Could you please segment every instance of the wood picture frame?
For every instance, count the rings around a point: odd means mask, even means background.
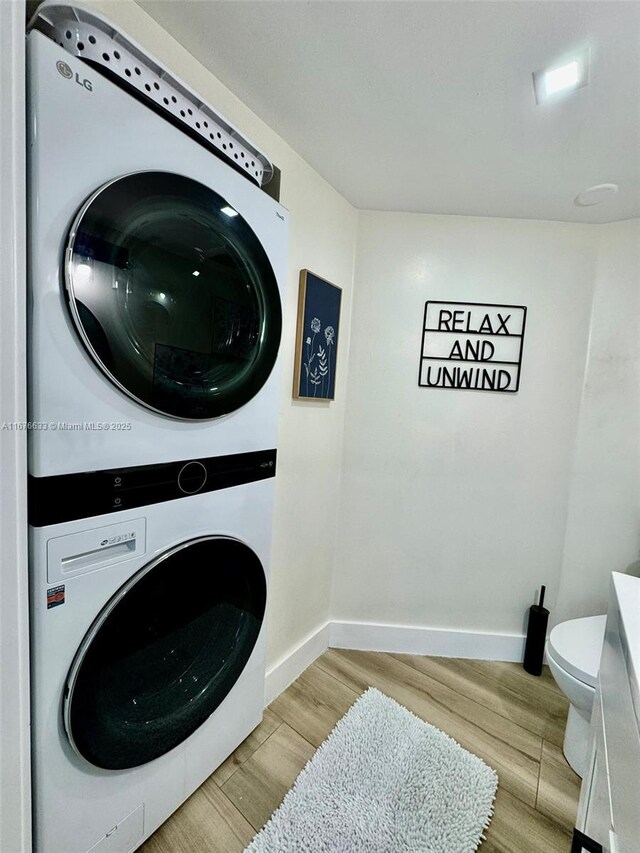
[[[300,273],[297,326],[293,386],[293,398],[308,400],[333,400],[335,396],[335,387],[342,289],[304,268]]]

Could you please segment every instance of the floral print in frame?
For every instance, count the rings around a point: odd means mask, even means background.
[[[341,298],[342,293],[341,289],[307,270],[301,270],[300,277],[299,302],[293,393],[294,398],[301,399],[334,400],[335,386]]]

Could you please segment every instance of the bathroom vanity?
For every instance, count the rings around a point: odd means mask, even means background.
[[[605,636],[591,723],[590,749],[587,770],[583,781],[572,853],[637,853],[640,849],[640,579],[613,572]]]

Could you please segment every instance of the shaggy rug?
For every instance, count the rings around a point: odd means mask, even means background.
[[[491,818],[498,781],[497,773],[447,735],[418,718],[405,708],[372,687],[358,699],[301,772],[280,806],[246,849],[245,853],[470,853],[478,849]]]

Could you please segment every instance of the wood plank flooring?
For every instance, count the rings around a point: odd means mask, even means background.
[[[303,767],[360,694],[373,685],[449,735],[495,768],[500,777],[493,819],[480,853],[569,853],[581,782],[566,763],[561,748],[568,706],[547,669],[540,678],[531,677],[517,664],[329,649],[266,709],[262,723],[189,799],[140,849],[145,853],[240,853],[277,807]]]

